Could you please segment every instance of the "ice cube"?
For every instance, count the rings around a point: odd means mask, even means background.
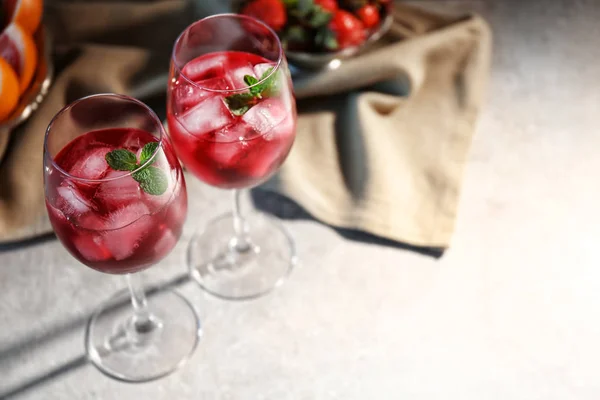
[[[65,184],[57,188],[58,198],[56,204],[65,216],[70,217],[76,216],[85,213],[94,209],[94,204],[82,194],[76,186],[70,183],[65,183]]]
[[[182,71],[185,76],[189,79],[195,81],[203,80],[212,77],[222,76],[224,73],[224,66],[227,61],[227,56],[223,54],[209,54],[197,58],[188,62],[184,67]]]
[[[269,132],[284,120],[288,113],[288,112],[281,101],[275,98],[269,98],[259,103],[251,108],[243,115],[242,120],[253,129],[260,134],[264,134]]]
[[[67,221],[65,215],[58,209],[52,205],[48,202],[47,203],[47,210],[51,221],[58,221],[65,222]]]
[[[139,201],[127,205],[113,212],[108,214],[106,218],[107,222],[106,228],[107,230],[116,229],[129,225],[136,221],[142,217],[150,214],[150,210],[148,208],[143,202]]]
[[[261,78],[263,74],[271,68],[274,68],[276,65],[273,63],[262,63],[254,66],[254,70],[255,76],[259,79]]]
[[[77,250],[83,258],[91,262],[96,262],[105,261],[111,258],[111,253],[104,247],[102,237],[98,235],[86,233],[84,233],[73,239],[73,243]]]
[[[125,148],[131,151],[136,151],[143,146],[142,145],[139,132],[135,130],[132,130],[125,134],[122,140],[120,147]]]
[[[187,196],[185,186],[185,182],[182,174],[181,174],[177,183],[173,190],[174,191],[172,199],[168,206],[167,215],[167,220],[172,224],[182,224],[186,218],[187,212]]]
[[[78,217],[75,222],[80,227],[92,231],[103,231],[110,228],[107,219],[97,212],[92,211],[84,214]]]
[[[221,144],[217,143],[213,144],[211,151],[211,157],[213,161],[219,164],[225,168],[232,168],[237,160],[240,159],[247,150],[249,144],[245,141],[241,141],[236,143],[223,143]]]
[[[154,253],[156,254],[157,258],[161,259],[167,255],[175,246],[177,242],[177,238],[170,229],[167,228],[162,235],[157,241],[154,246]]]
[[[242,89],[247,87],[249,85],[244,81],[244,77],[247,75],[257,78],[255,75],[254,70],[251,64],[246,64],[248,65],[243,65],[239,67],[228,71],[228,77],[235,89]]]
[[[243,123],[234,123],[221,130],[215,134],[215,143],[212,144],[211,149],[211,158],[217,163],[227,167],[238,158],[239,158],[247,151],[248,145],[247,136],[248,138],[248,130]]]
[[[126,172],[120,171],[111,171],[105,176],[105,179],[117,178],[103,183],[98,187],[95,195],[96,199],[110,209],[114,209],[134,202],[140,200],[141,190],[139,184],[130,175],[126,177]]]
[[[233,121],[233,117],[224,102],[220,96],[213,96],[203,101],[193,108],[189,110],[181,116],[181,123],[187,131],[194,135],[201,135],[215,130],[220,129],[229,124]]]
[[[229,125],[215,132],[213,136],[213,140],[221,143],[238,142],[248,138],[253,132],[246,127],[245,124],[237,122]]]
[[[75,177],[87,179],[98,179],[103,177],[103,176],[109,168],[105,158],[106,154],[112,150],[107,147],[100,147],[85,153],[73,166],[69,171],[70,174]]]
[[[140,243],[149,232],[152,226],[152,219],[148,207],[141,202],[136,202],[122,208],[112,213],[107,216],[107,225],[108,229],[102,236],[104,244],[116,260],[122,260],[131,256],[139,246]]]
[[[288,114],[285,119],[264,136],[264,140],[270,141],[275,139],[284,140],[293,140],[295,133],[295,125],[293,116],[290,114]]]
[[[103,242],[112,255],[117,260],[122,260],[131,256],[137,249],[142,241],[148,233],[151,227],[152,223],[150,216],[145,215],[132,224],[113,231],[106,232],[103,236]]]
[[[216,92],[204,89],[221,90],[228,90],[232,88],[225,78],[213,78],[196,82],[197,86],[187,82],[180,81],[175,88],[175,99],[178,109],[187,109],[196,105],[207,98],[216,95]]]

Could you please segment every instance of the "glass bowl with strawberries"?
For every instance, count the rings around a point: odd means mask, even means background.
[[[351,57],[364,50],[382,37],[392,25],[391,0],[238,0],[234,2],[234,11],[260,19],[277,32],[286,51],[287,59],[297,67],[313,69],[328,67],[332,68],[339,64],[339,60]]]

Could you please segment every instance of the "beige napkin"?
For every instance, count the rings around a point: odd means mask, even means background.
[[[488,77],[491,47],[491,35],[487,24],[478,16],[467,16],[459,19],[445,17],[401,4],[394,9],[395,22],[381,47],[359,57],[345,61],[337,69],[315,74],[306,79],[297,79],[295,85],[301,113],[295,145],[274,186],[293,199],[316,218],[334,226],[359,230],[381,237],[417,246],[446,248],[450,243],[455,223],[462,177],[477,118],[483,103],[484,89]]]
[[[489,63],[490,35],[486,23],[476,16],[452,19],[399,4],[395,11],[395,23],[380,47],[344,63],[336,70],[300,77],[294,83],[302,114],[299,119],[296,143],[278,178],[270,183],[300,204],[317,219],[336,226],[357,229],[390,239],[420,246],[444,247],[449,244],[454,224],[462,174],[480,106]],[[50,230],[45,215],[42,178],[42,150],[44,131],[51,117],[65,104],[87,94],[110,91],[143,97],[164,91],[164,75],[168,69],[169,51],[176,36],[194,16],[184,0],[166,0],[145,2],[59,2],[45,19],[52,22],[59,56],[56,81],[40,109],[24,126],[11,134],[11,143],[0,166],[0,242],[25,238]]]

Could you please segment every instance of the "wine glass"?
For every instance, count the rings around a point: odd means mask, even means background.
[[[188,255],[191,276],[207,291],[219,297],[229,299],[248,299],[264,295],[280,284],[290,272],[297,259],[292,239],[278,220],[256,211],[242,215],[240,208],[240,192],[263,183],[274,174],[286,158],[294,142],[297,116],[290,75],[281,44],[275,32],[261,22],[251,17],[234,14],[217,14],[198,21],[186,28],[175,42],[171,62],[167,114],[169,130],[176,152],[186,168],[205,183],[219,188],[232,189],[232,213],[217,217],[194,236],[190,244]]]
[[[68,251],[83,264],[100,272],[125,275],[129,290],[120,293],[91,317],[87,326],[85,343],[89,359],[103,373],[120,380],[132,382],[148,381],[167,375],[185,362],[197,345],[200,333],[199,319],[192,305],[180,295],[171,290],[156,290],[148,297],[140,279],[139,272],[159,262],[173,249],[179,239],[187,212],[187,193],[183,173],[158,117],[143,103],[130,97],[114,94],[99,94],[80,99],[62,109],[52,120],[46,132],[44,147],[44,176],[46,205],[51,223],[57,236]],[[130,299],[133,308],[127,306]]]

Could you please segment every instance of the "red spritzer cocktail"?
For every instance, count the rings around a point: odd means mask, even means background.
[[[107,155],[116,150],[124,150],[140,158],[143,150],[158,146],[158,138],[142,130],[130,128],[112,128],[85,133],[67,144],[54,158],[55,164],[72,177],[81,178],[86,180],[76,180],[54,174],[50,177],[46,201],[50,219],[60,240],[75,257],[89,267],[108,273],[131,273],[152,265],[166,256],[177,243],[187,212],[187,199],[185,183],[172,151],[160,151],[154,156],[152,171],[161,171],[165,180],[163,193],[148,193],[134,176],[126,171],[113,169],[106,160]],[[169,147],[169,143],[165,141],[162,146]]]
[[[268,180],[280,167],[290,152],[295,137],[297,114],[290,73],[282,46],[276,33],[261,21],[244,15],[224,14],[207,17],[192,24],[185,29],[175,43],[172,55],[168,93],[167,116],[170,136],[177,153],[186,168],[202,181],[215,187],[233,189],[233,212],[216,218],[194,236],[190,244],[188,257],[191,276],[207,291],[219,297],[230,299],[247,299],[264,295],[276,287],[287,277],[295,262],[295,251],[292,239],[279,221],[263,213],[253,212],[242,215],[240,208],[240,190],[254,187]]]
[[[186,63],[181,74],[174,73],[169,101],[168,118],[170,133],[179,156],[188,169],[202,180],[211,185],[223,188],[246,188],[260,184],[270,177],[280,166],[288,155],[295,137],[295,109],[287,75],[278,73],[276,64],[257,54],[235,51],[224,51],[202,55]],[[249,82],[257,84],[255,89],[248,89]]]
[[[148,298],[140,279],[140,271],[161,261],[175,246],[181,234],[187,211],[187,191],[182,169],[160,120],[148,106],[133,98],[115,94],[99,94],[82,98],[63,108],[51,121],[46,132],[44,146],[44,180],[46,205],[50,221],[58,238],[74,257],[88,267],[110,274],[124,274],[129,290],[121,291],[94,313],[87,324],[85,342],[88,359],[105,374],[126,382],[144,382],[165,376],[183,364],[196,347],[199,337],[199,321],[195,310],[185,298],[167,287],[155,287]]]

